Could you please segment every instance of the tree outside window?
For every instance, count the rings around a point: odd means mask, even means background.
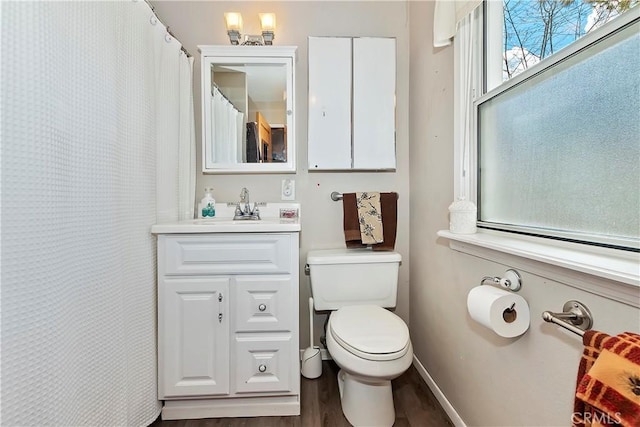
[[[504,0],[503,9],[503,81],[507,80],[570,44],[581,37],[608,22],[638,4],[640,0]]]

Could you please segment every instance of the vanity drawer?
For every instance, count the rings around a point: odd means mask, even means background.
[[[292,313],[291,276],[246,276],[244,277],[236,277],[232,287],[234,295],[235,315],[235,331],[291,331],[292,325]]]
[[[235,383],[235,393],[268,392],[287,392],[291,390],[290,364],[291,344],[291,335],[287,334],[280,335],[240,334],[236,336],[235,348],[236,352]]]
[[[159,264],[165,269],[159,274],[170,275],[238,274],[264,273],[268,274],[283,273],[290,273],[291,267],[291,236],[287,234],[244,234],[230,233],[218,235],[161,235],[158,240],[159,250]]]

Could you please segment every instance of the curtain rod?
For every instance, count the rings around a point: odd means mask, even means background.
[[[240,111],[230,99],[224,94],[220,88],[215,82],[211,82],[212,88],[213,89],[217,90],[220,94],[232,107],[236,112],[241,113]]]
[[[160,22],[162,22],[155,11],[155,7],[151,4],[149,0],[144,0],[144,1],[151,10],[154,15],[158,20]],[[186,49],[182,44],[180,41],[180,47],[181,51],[185,53],[188,57],[193,57]],[[166,25],[166,32],[172,37],[177,40],[179,39],[170,31],[170,27]],[[137,0],[132,0],[135,1]]]

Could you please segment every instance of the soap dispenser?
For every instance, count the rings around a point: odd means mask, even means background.
[[[212,195],[213,188],[205,188],[205,193],[199,205],[199,218],[213,218],[215,215],[215,200]]]

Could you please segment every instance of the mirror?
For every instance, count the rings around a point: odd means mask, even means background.
[[[201,53],[203,133],[203,173],[245,172],[250,173],[277,172],[295,172],[294,107],[294,79],[295,47],[253,46],[199,46]]]

